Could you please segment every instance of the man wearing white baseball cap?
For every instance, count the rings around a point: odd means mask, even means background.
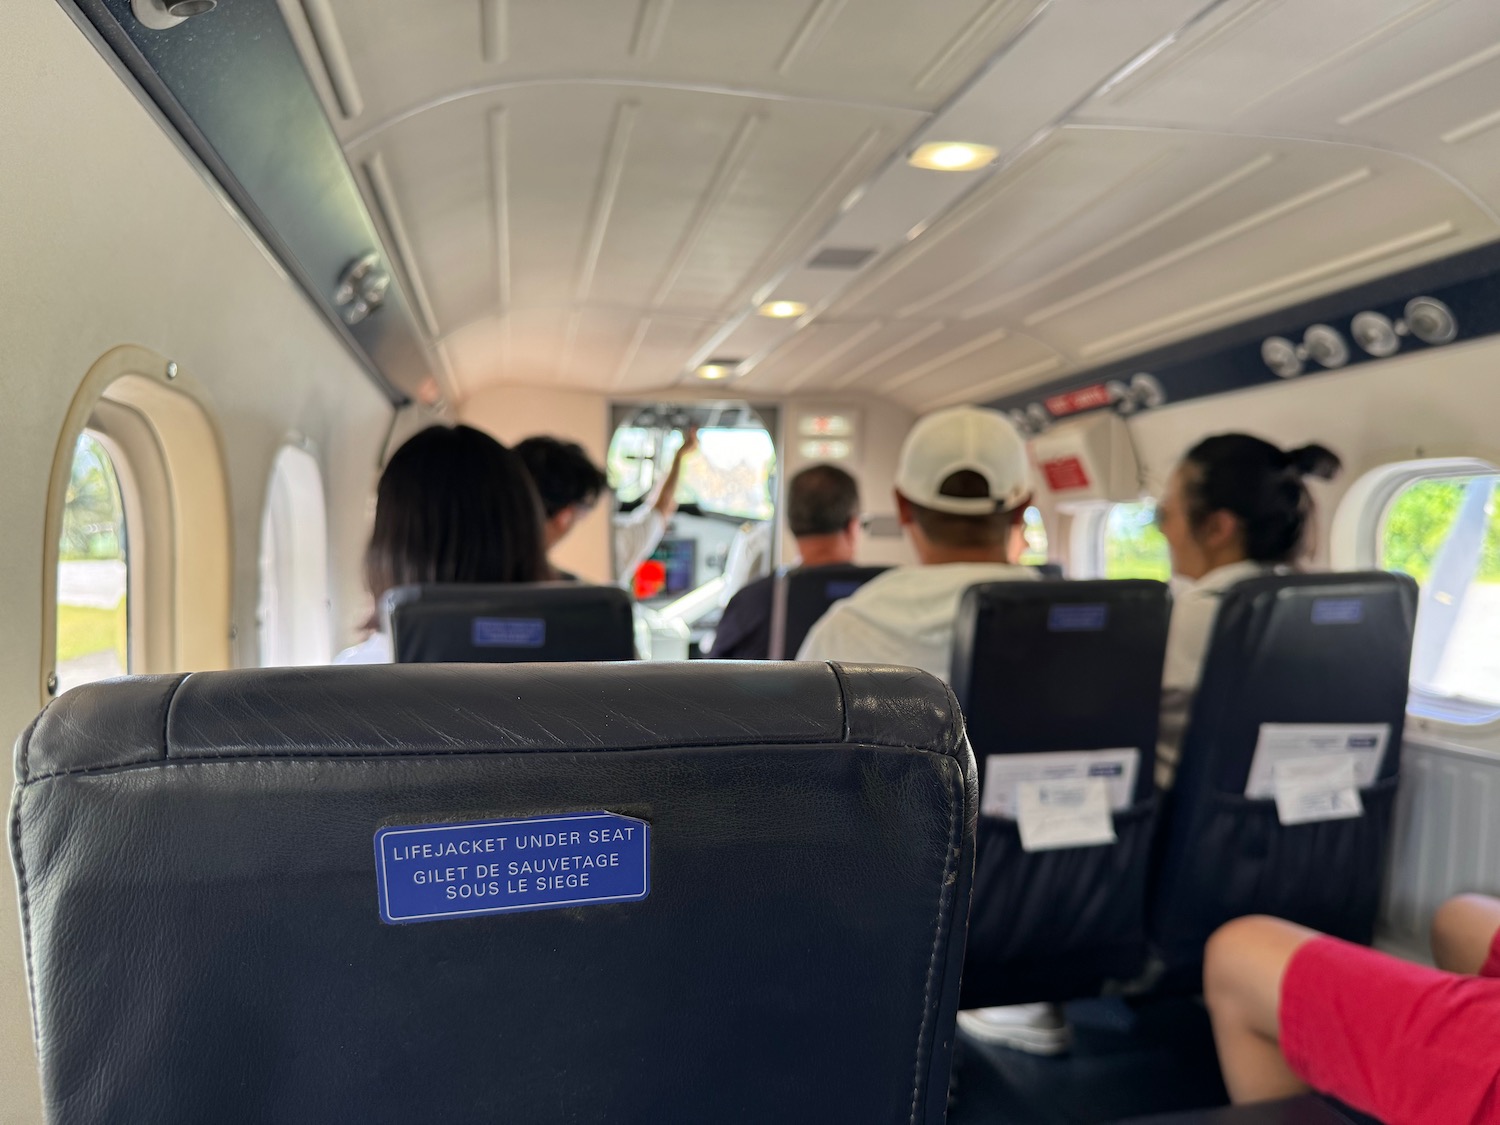
[[[1037,571],[1012,563],[1020,548],[1020,528],[1032,493],[1025,443],[1008,418],[995,410],[959,406],[925,416],[913,427],[901,450],[895,493],[900,521],[922,565],[895,568],[870,581],[849,598],[836,603],[809,632],[798,659],[832,659],[914,666],[949,680],[954,621],[964,590],[983,582],[1036,579]]]
[[[918,420],[902,447],[895,485],[895,498],[901,523],[921,564],[890,569],[832,607],[810,631],[797,657],[804,660],[834,660],[914,666],[948,680],[958,607],[965,589],[984,582],[1038,579],[1036,570],[1013,564],[1022,549],[1021,527],[1032,493],[1025,442],[1008,418],[997,411],[966,406],[936,412]],[[1039,1054],[1055,1054],[1067,1049],[1072,1035],[1059,1007],[1048,1003],[960,1011],[959,1026],[975,1039]]]

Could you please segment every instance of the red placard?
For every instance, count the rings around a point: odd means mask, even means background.
[[[1090,479],[1080,457],[1070,455],[1043,462],[1041,468],[1049,488],[1053,493],[1090,487]]]
[[[1044,404],[1049,413],[1055,417],[1062,417],[1088,410],[1107,406],[1111,404],[1111,397],[1107,388],[1103,383],[1055,395],[1044,400]]]

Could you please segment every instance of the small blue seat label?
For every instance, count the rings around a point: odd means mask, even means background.
[[[650,828],[646,821],[607,812],[589,812],[518,819],[393,826],[377,830],[374,840],[380,916],[386,923],[397,924],[638,900],[649,895]]]
[[[1050,606],[1048,617],[1048,630],[1054,632],[1083,632],[1102,631],[1107,627],[1109,608],[1106,603],[1067,603]]]
[[[477,617],[472,620],[472,642],[475,647],[540,648],[545,644],[546,632],[546,622],[542,619]]]
[[[830,601],[842,600],[851,596],[864,584],[859,580],[830,580],[825,587],[825,598]]]
[[[1359,624],[1363,621],[1364,611],[1364,601],[1359,598],[1345,599],[1321,598],[1312,602],[1312,624],[1317,625]]]

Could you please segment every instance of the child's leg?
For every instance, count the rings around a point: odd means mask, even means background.
[[[1206,950],[1204,986],[1224,1079],[1232,1100],[1237,1104],[1291,1096],[1309,1089],[1290,1069],[1279,1047],[1279,1008],[1282,980],[1293,953],[1318,934],[1302,927],[1269,917],[1246,917],[1226,924],[1213,935]]]
[[[1433,918],[1431,934],[1433,954],[1438,967],[1448,971],[1470,975],[1479,975],[1490,958],[1500,926],[1500,900],[1480,895],[1464,895],[1449,900],[1442,905]]]

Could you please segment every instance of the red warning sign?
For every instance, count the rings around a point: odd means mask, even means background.
[[[1110,405],[1112,400],[1106,385],[1099,384],[1055,395],[1044,400],[1045,407],[1053,417],[1060,418],[1073,414]]]
[[[1081,459],[1076,456],[1070,455],[1043,462],[1040,466],[1049,489],[1054,493],[1080,489],[1090,488],[1090,479]]]

